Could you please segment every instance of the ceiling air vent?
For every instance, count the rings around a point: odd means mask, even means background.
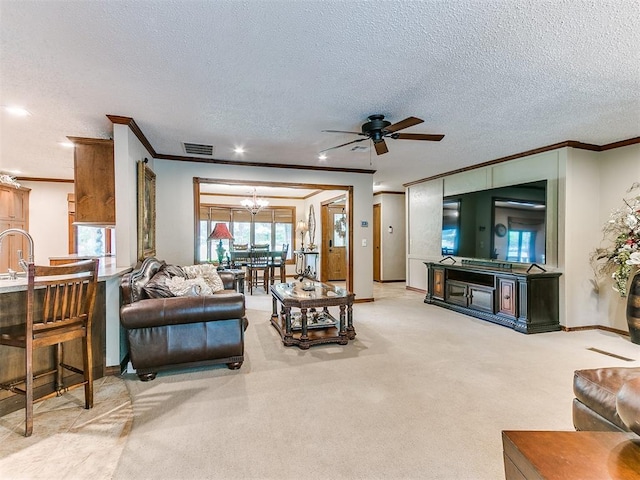
[[[185,153],[190,154],[198,155],[213,156],[214,150],[214,146],[210,145],[202,144],[195,143],[183,142],[183,145]]]

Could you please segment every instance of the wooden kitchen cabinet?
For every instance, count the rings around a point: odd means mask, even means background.
[[[115,225],[115,187],[114,154],[113,140],[73,137],[68,137],[75,145],[74,159],[75,199],[75,223],[89,225]]]
[[[16,228],[28,231],[29,195],[30,189],[22,187],[17,188],[10,185],[0,184],[0,232],[12,228]],[[18,250],[22,250],[24,259],[28,257],[28,241],[23,235],[15,234],[3,238],[0,250],[0,272],[7,272],[9,268],[15,270],[19,270],[18,259]]]

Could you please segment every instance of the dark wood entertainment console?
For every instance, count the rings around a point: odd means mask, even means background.
[[[559,273],[552,272],[530,273],[523,269],[493,268],[486,266],[445,264],[429,262],[424,262],[427,267],[427,292],[424,302],[440,306],[478,318],[513,328],[521,333],[536,333],[560,330],[559,319]]]

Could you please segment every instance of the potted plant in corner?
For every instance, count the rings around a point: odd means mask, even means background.
[[[608,248],[597,248],[592,254],[592,259],[597,274],[610,274],[613,281],[613,289],[618,292],[621,297],[628,297],[626,313],[631,341],[640,345],[640,271],[638,267],[640,263],[640,182],[635,182],[626,193],[630,194],[634,192],[629,198],[623,198],[624,206],[613,211],[603,229],[604,238],[613,244]],[[627,296],[627,285],[632,274],[634,274],[629,285],[629,292]]]

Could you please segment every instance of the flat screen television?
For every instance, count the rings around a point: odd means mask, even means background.
[[[502,187],[450,196],[443,198],[442,254],[478,259],[488,259],[506,262],[546,264],[546,253],[547,211],[546,207],[547,189],[547,180]]]

